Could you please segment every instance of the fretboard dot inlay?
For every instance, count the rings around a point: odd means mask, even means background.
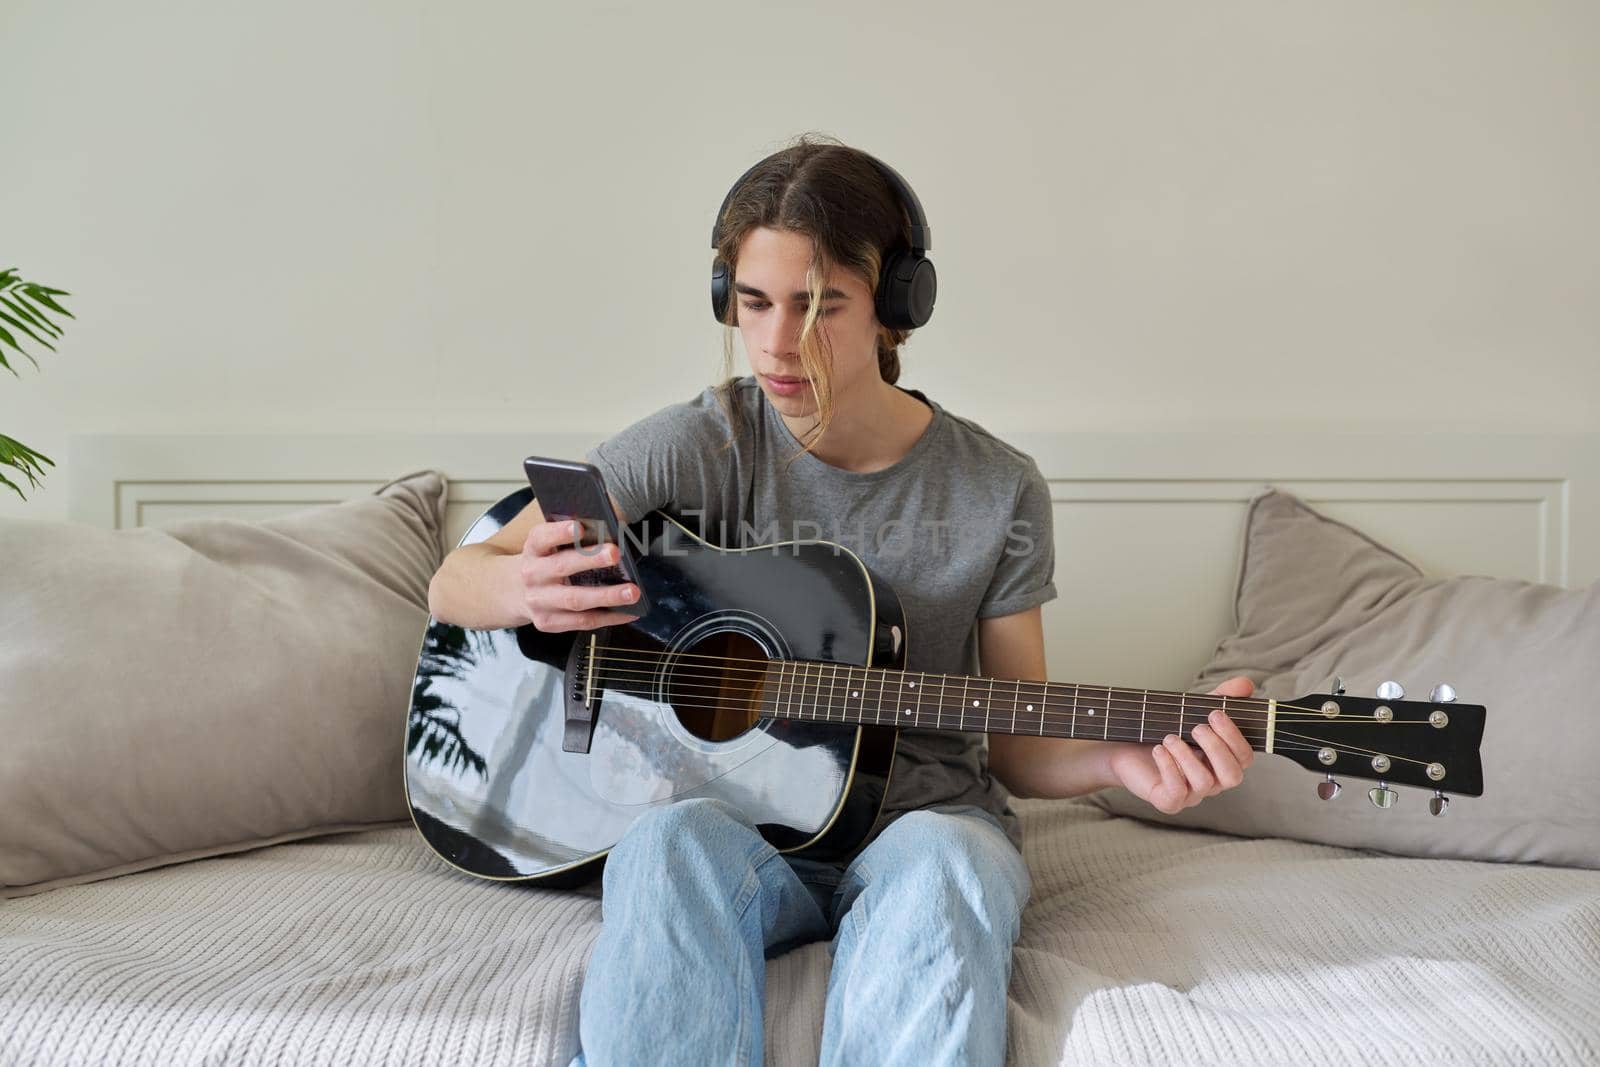
[[[907,684],[908,688],[912,688],[916,687],[914,682],[909,682],[909,681],[905,684]]]
[[[860,693],[857,691],[853,691],[851,695],[853,696],[851,697],[859,697]]]
[[[1087,712],[1088,715],[1093,716],[1095,713],[1095,709],[1091,708]]]
[[[972,703],[974,707],[980,706],[979,705],[979,701],[974,699]]]
[[[902,710],[904,714],[909,715],[911,714],[911,708],[906,708]]]
[[[1034,710],[1034,705],[1030,704],[1025,708],[1030,712]]]

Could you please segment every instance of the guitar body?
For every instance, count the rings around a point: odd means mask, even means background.
[[[430,847],[446,862],[477,877],[540,886],[577,885],[599,874],[606,855],[633,822],[653,809],[695,797],[718,797],[746,813],[778,849],[819,859],[845,857],[868,834],[879,812],[895,748],[896,728],[766,717],[760,713],[759,670],[769,660],[823,661],[873,667],[904,667],[907,627],[898,597],[851,552],[830,542],[810,541],[727,550],[705,542],[664,512],[653,512],[627,527],[650,603],[651,612],[631,624],[553,634],[531,627],[477,632],[431,619],[424,637],[407,726],[404,786],[413,820]],[[477,520],[460,544],[482,542],[517,515],[533,497],[525,488],[500,500]]]

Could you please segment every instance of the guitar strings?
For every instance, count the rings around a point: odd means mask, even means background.
[[[768,677],[771,665],[781,665],[777,678],[780,685],[795,686],[820,695],[825,685],[819,674],[813,688],[809,669],[814,666],[831,670],[835,679],[839,668],[879,672],[880,680],[888,673],[919,677],[924,688],[928,688],[927,678],[941,679],[942,692],[950,691],[947,680],[955,677],[966,685],[967,676],[859,667],[822,661],[753,659],[748,657],[722,657],[693,654],[654,653],[644,650],[626,650],[634,655],[620,655],[612,650],[593,656],[594,663],[658,664],[670,659],[701,659],[714,661],[700,666],[710,668],[736,663],[760,664],[757,668],[725,667],[707,676],[716,677],[730,673],[742,673]],[[1182,694],[1143,690],[1145,708],[1174,708],[1187,712],[1190,703],[1203,704],[1208,696],[1220,702],[1259,704],[1261,708],[1221,708],[1237,721],[1265,722],[1272,717],[1265,709],[1266,702],[1263,698],[1231,697],[1214,694]],[[991,694],[1001,692],[994,686],[1010,683],[1016,693],[1018,686],[1074,686],[1076,696],[1083,696],[1085,690],[1105,690],[1101,695],[1108,703],[1122,702],[1129,705],[1140,698],[1129,696],[1111,696],[1113,690],[1129,691],[1124,687],[1068,683],[1049,683],[1025,679],[992,679],[984,676],[979,684],[989,686]],[[1378,721],[1374,715],[1343,714],[1332,719],[1317,709],[1278,701],[1276,719],[1281,722],[1314,722],[1328,724],[1344,721]],[[1073,708],[1077,702],[1052,700],[1046,696],[1035,699],[1032,703],[1059,708]],[[1427,724],[1427,719],[1406,719],[1396,717],[1385,724]],[[1159,698],[1168,695],[1181,696],[1178,702]],[[1284,714],[1285,709],[1310,713],[1303,715]],[[795,669],[786,671],[783,665],[795,664]],[[880,696],[890,690],[880,685]]]
[[[906,724],[894,719],[881,723],[864,720],[851,721],[833,720],[817,716],[789,716],[775,714],[758,716],[758,718],[773,718],[789,721],[830,724],[837,726],[868,726],[906,728]],[[1335,744],[1325,744],[1314,738],[1308,738],[1309,744],[1291,739],[1299,735],[1280,731],[1273,751],[1316,752],[1327,746],[1338,751],[1352,751]],[[1149,744],[1142,736],[1126,733],[1133,726],[1113,717],[1108,719],[1110,726],[1103,740]],[[675,710],[715,712],[726,709],[726,705],[721,703],[707,704],[673,701]],[[1027,731],[1013,731],[1020,736],[1036,736]],[[985,732],[963,726],[961,732]],[[914,726],[925,727],[924,723],[918,722]]]
[[[1374,750],[1352,747],[1346,742],[1331,741],[1279,729],[1275,734],[1274,751],[1317,752],[1324,748],[1353,755],[1379,755]],[[1103,720],[1107,725],[1102,740],[1148,744],[1152,743],[1136,730],[1130,717],[1107,715]],[[776,713],[757,717],[852,726],[893,726],[904,729],[905,723],[892,717],[886,722],[874,722],[863,719],[850,721],[829,719],[825,716],[788,716]],[[674,701],[673,705],[677,710],[716,712],[728,706],[722,703],[702,704]],[[961,715],[960,732],[986,732],[992,729],[996,716],[991,716],[983,729],[966,724],[967,715]],[[1064,721],[1060,713],[1042,715],[1041,724]],[[1424,765],[1426,761],[1390,755],[1391,760]],[[1040,736],[1025,730],[1001,731],[1023,736]],[[727,691],[721,686],[699,686],[720,694]],[[935,715],[935,729],[956,729],[938,723],[939,716]],[[918,721],[913,725],[926,728],[926,723]]]
[[[1353,754],[1380,755],[1377,751],[1352,745],[1348,742],[1333,742],[1286,730],[1275,730],[1275,739],[1282,738],[1284,743],[1275,743],[1275,748],[1314,751],[1324,747]],[[1102,739],[1111,740],[1110,728],[1113,724],[1120,730],[1133,730],[1132,723],[1131,708],[1121,709],[1120,715],[1117,709],[1107,704],[1107,713],[1102,720],[1107,725]],[[1026,713],[1030,718],[1035,714],[1039,714],[1041,726],[1047,723],[1060,724],[1066,721],[1068,712],[1043,710],[1036,713]],[[652,671],[643,671],[621,672],[615,670],[611,672],[612,677],[649,680],[653,680],[658,676]],[[814,687],[803,685],[794,687],[792,691],[801,696],[821,696],[823,691],[820,683]],[[1311,721],[1327,724],[1338,721],[1319,715],[1311,718],[1300,720],[1288,716],[1282,717],[1283,721],[1292,722],[1298,721]],[[1390,760],[1425,765],[1428,761],[1384,753]],[[726,692],[726,687],[720,684],[701,684],[698,688],[709,689],[717,693]],[[954,714],[959,714],[963,725],[972,713],[963,709],[944,709]],[[1149,707],[1176,708],[1188,710],[1185,705],[1157,702]],[[718,710],[722,705],[713,705],[693,707],[685,705],[686,710]],[[604,658],[622,662],[651,662],[648,658],[644,660],[628,660],[622,657],[602,657],[596,656],[596,660]],[[986,726],[991,726],[995,719],[994,714],[987,714],[986,719]],[[674,678],[680,686],[687,675],[675,674]],[[1290,743],[1290,739],[1312,742],[1308,745],[1298,745]],[[1398,722],[1415,724],[1422,720],[1392,720],[1391,724]],[[824,717],[818,718],[809,718],[801,721],[832,721]],[[1050,701],[1035,701],[1047,709],[1052,706]],[[1131,740],[1131,737],[1119,733],[1115,740]],[[830,699],[837,686],[829,685]],[[786,663],[806,663],[814,661],[780,661]],[[936,709],[935,716],[936,722],[942,715]],[[1138,737],[1140,743],[1149,743],[1142,740],[1142,730]],[[714,674],[712,678],[721,678],[722,674]],[[1024,735],[1027,731],[1010,731]],[[766,661],[745,660],[749,662],[770,662]],[[858,722],[859,725],[872,725],[864,722]],[[745,690],[753,694],[757,690]],[[1246,698],[1225,698],[1237,700]],[[919,706],[918,714],[920,719],[921,711]],[[706,657],[716,659],[723,659],[719,657]],[[1003,713],[999,718],[1004,721]],[[1204,694],[1211,697],[1216,694]],[[1129,698],[1112,698],[1125,700]],[[1178,732],[1181,738],[1181,728]]]
[[[1379,752],[1342,742],[1313,737],[1286,730],[1274,730],[1275,750],[1314,751],[1326,748],[1355,755],[1385,755],[1393,761],[1409,762],[1423,767],[1428,761]],[[1113,714],[1101,718],[1106,725],[1101,739],[1149,744],[1142,731],[1135,733],[1123,732],[1134,729],[1132,717]],[[775,710],[773,717],[815,722],[830,722],[840,725],[901,725],[904,721],[891,716],[888,723],[859,720],[833,720],[825,716],[786,716]],[[1037,736],[1027,730],[993,731],[996,716],[987,716],[984,727],[968,726],[966,720],[972,713],[953,709],[949,712],[961,720],[960,729],[969,732],[1004,732],[1027,736]],[[684,710],[718,711],[724,704],[695,704],[674,702],[674,706]],[[1067,720],[1062,713],[1040,714],[1040,724],[1062,725]],[[726,692],[724,686],[702,686],[692,688],[709,689],[718,694]],[[935,729],[943,728],[940,714],[934,713]],[[654,675],[634,675],[634,677],[654,678]],[[1303,740],[1311,744],[1300,744],[1291,739]],[[920,719],[914,725],[924,726]],[[1119,732],[1112,734],[1113,725]],[[1094,739],[1086,735],[1080,739]]]
[[[730,690],[720,685],[678,685],[675,679],[672,689],[702,690],[694,695],[704,700],[708,689],[711,696],[728,695],[732,700],[707,703],[673,700],[672,704],[677,710],[714,712],[734,707],[743,710],[755,710],[742,704],[739,698],[754,695],[752,690]],[[769,713],[758,714],[757,718],[773,718],[851,726],[894,726],[904,728],[906,722],[892,717],[880,722],[865,718],[855,720],[831,719],[822,714],[785,715],[782,708]],[[1110,715],[1101,718],[1109,726],[1104,739],[1120,741],[1140,741],[1139,736],[1124,732],[1135,728],[1132,718]],[[1334,747],[1314,738],[1308,738],[1313,744],[1300,744],[1290,741],[1277,744],[1276,749],[1315,751],[1323,747]],[[981,729],[966,724],[969,715],[949,710],[945,716],[933,715],[933,719],[956,717],[962,720],[961,730],[967,732],[985,732]],[[1040,722],[1054,724],[1067,721],[1059,714],[1022,713],[1025,718],[1040,717]],[[990,715],[991,725],[997,725],[1007,718],[1003,715]],[[627,675],[630,680],[653,679],[654,675]],[[1280,739],[1300,736],[1280,730],[1277,735]],[[597,681],[616,680],[617,672],[611,672]],[[1036,736],[1027,730],[995,732],[1011,732],[1024,736]],[[927,723],[920,719],[914,725],[923,728]]]
[[[1017,704],[1016,716],[1027,718],[1043,715],[1048,722],[1053,717],[1065,719],[1075,714],[1096,718],[1088,706],[1039,698],[1001,697],[1007,704]],[[833,700],[844,687],[835,684],[813,683],[779,679],[781,695]],[[674,671],[670,676],[674,685],[686,685],[688,679],[703,678],[702,687],[714,691],[728,689],[726,672],[708,672]],[[607,677],[642,682],[658,679],[658,672],[646,669],[622,669],[602,664],[601,670]],[[1196,722],[1204,722],[1200,706],[1191,707],[1176,702],[1147,701],[1145,707],[1150,712],[1165,715],[1172,709],[1196,712]],[[734,684],[743,686],[743,692],[765,692],[764,677],[736,679]],[[971,716],[978,713],[963,707],[951,707],[941,702],[938,708],[925,709],[936,714]],[[1229,714],[1238,723],[1253,725],[1264,723],[1267,717],[1247,712]],[[865,697],[851,697],[857,700],[875,700],[880,711],[888,703],[868,685],[858,691],[865,693]],[[1118,702],[1135,703],[1126,698],[1112,698],[1106,709],[1110,713],[1131,713],[1139,711],[1137,707],[1114,707]],[[1278,717],[1279,722],[1332,721],[1320,715],[1313,718],[1287,715]],[[897,706],[917,702],[916,696],[907,696],[906,700],[893,702]],[[989,719],[1004,718],[1007,712],[990,712]],[[606,657],[607,663],[630,662],[613,657]],[[1042,710],[1026,711],[1020,706],[1025,703]],[[882,692],[904,695],[899,688]],[[999,704],[999,700],[990,702],[991,709]]]
[[[876,672],[883,676],[892,672],[906,678],[916,674],[926,686],[926,678],[965,680],[969,676],[898,670],[893,668],[869,668],[826,661],[794,660],[771,660],[746,657],[732,657],[687,653],[662,653],[645,650],[622,650],[635,653],[631,662],[656,662],[671,659],[697,659],[713,661],[712,665],[736,663],[749,663],[761,665],[754,673],[765,674],[767,668],[774,664],[783,665],[795,665],[796,674],[813,666],[833,670],[836,676],[838,668]],[[1068,683],[1049,683],[1026,679],[992,679],[982,675],[983,683],[997,682],[1030,685],[1072,686],[1080,692],[1085,689],[1104,689],[1108,699],[1132,701],[1133,697],[1109,697],[1110,691],[1120,688],[1127,692],[1130,687]],[[1183,698],[1213,696],[1220,700],[1260,705],[1263,715],[1267,702],[1264,698],[1244,697],[1228,697],[1215,694],[1183,694],[1149,690],[1142,690],[1146,695],[1177,695]],[[1310,713],[1306,721],[1332,721],[1318,709],[1278,701],[1277,710],[1291,709]],[[594,657],[597,662],[604,660],[622,661],[630,658],[609,650]],[[1177,703],[1167,702],[1167,706],[1182,707],[1187,705],[1181,701]],[[1344,718],[1376,718],[1371,716],[1348,715]],[[1415,723],[1427,720],[1394,720]],[[734,670],[749,670],[745,668],[730,668]]]
[[[1102,737],[1108,739],[1110,724],[1114,722],[1131,724],[1133,709],[1130,707],[1118,709],[1114,701],[1107,705],[1107,715],[1102,719],[1107,725]],[[1030,718],[1034,714],[1040,714],[1040,724],[1053,723],[1058,725],[1066,722],[1073,713],[1066,711],[1052,711],[1051,707],[1061,707],[1044,700],[1039,700],[1044,710],[1037,713],[1027,713]],[[1333,747],[1354,753],[1362,753],[1368,755],[1381,755],[1378,751],[1357,746],[1347,741],[1332,743]],[[819,684],[815,686],[801,685],[792,687],[791,691],[801,696],[815,696],[820,698],[823,694],[823,687]],[[1286,730],[1274,730],[1274,736],[1287,738],[1294,737],[1330,745],[1326,738],[1316,738]],[[1334,721],[1320,716],[1307,720],[1286,716],[1282,720],[1287,723],[1308,721],[1321,723],[1325,725]],[[653,679],[657,676],[652,672],[640,672],[636,671],[631,674],[632,679]],[[1169,709],[1177,706],[1182,711],[1189,710],[1186,705],[1156,702],[1155,707]],[[1427,761],[1384,753],[1391,758],[1424,765]],[[958,709],[951,708],[946,710],[953,714],[960,712],[964,724],[967,717],[973,714],[964,708]],[[1262,721],[1259,717],[1254,723],[1250,722],[1250,715],[1237,715],[1240,722],[1250,725],[1260,725]],[[991,725],[994,721],[994,713],[986,714],[985,725]],[[833,685],[829,687],[829,698],[830,702],[838,687]],[[708,687],[719,692],[725,687],[714,683]],[[1145,714],[1149,709],[1149,704],[1141,714],[1141,724],[1147,722]],[[1403,720],[1396,720],[1402,723],[1417,724],[1418,720]],[[673,676],[676,678],[685,678],[689,675],[680,673]],[[613,671],[616,677],[628,677],[628,675]],[[935,708],[936,722],[941,712]],[[919,703],[918,714],[919,718],[923,714]],[[712,678],[721,679],[722,675],[713,675]],[[879,709],[881,712],[882,704],[880,699]],[[1017,714],[1022,714],[1019,708]],[[1179,732],[1181,737],[1181,722]],[[1082,712],[1087,716],[1089,712]]]

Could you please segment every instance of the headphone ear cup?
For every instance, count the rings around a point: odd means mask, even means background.
[[[936,273],[933,263],[920,253],[900,248],[886,257],[875,299],[877,317],[884,326],[894,329],[914,329],[923,326],[931,317],[937,290]]]
[[[713,312],[717,323],[725,325],[729,298],[729,271],[727,265],[719,256],[713,261],[711,283],[711,300]]]

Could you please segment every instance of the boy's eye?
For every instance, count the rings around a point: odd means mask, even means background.
[[[765,301],[752,300],[742,302],[742,306],[747,309],[753,311],[764,310],[769,304]],[[824,308],[819,311],[819,316],[826,316],[835,312],[838,308]]]

